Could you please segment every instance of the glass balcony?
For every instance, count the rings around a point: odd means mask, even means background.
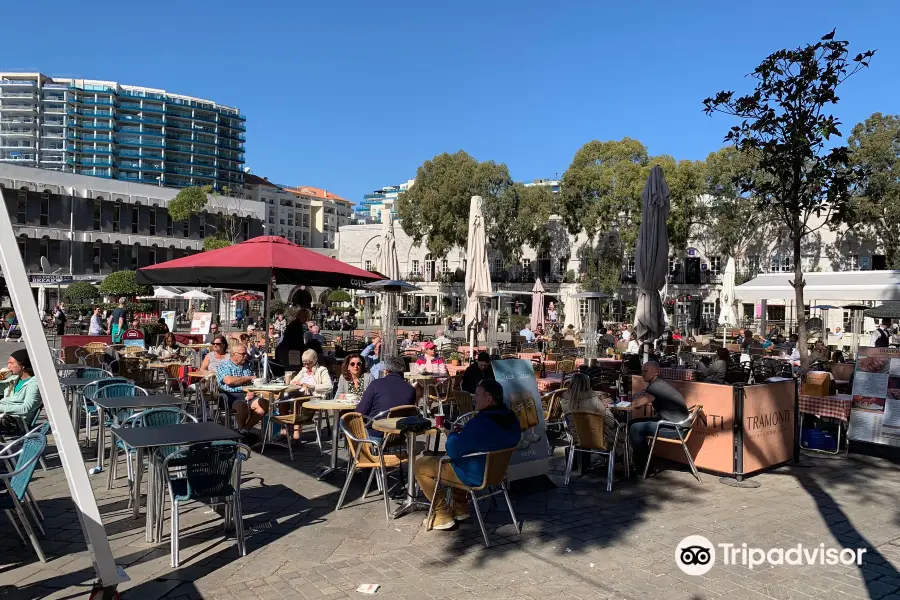
[[[68,89],[70,86],[67,84],[63,84],[47,83],[42,86],[45,89]]]
[[[216,147],[216,143],[215,140],[206,140],[199,138],[197,138],[193,140],[194,144],[200,144],[212,147]]]
[[[99,154],[112,155],[111,149],[109,149],[86,147],[69,146],[65,149],[70,152],[88,154]]]
[[[36,106],[31,104],[11,104],[4,102],[0,101],[0,111],[17,111],[36,112]]]
[[[114,102],[111,100],[100,99],[86,98],[80,98],[76,99],[77,103],[92,105],[114,106]]]
[[[168,112],[164,104],[162,107],[146,106],[148,105],[143,106],[139,103],[135,102],[119,102],[118,107],[122,109],[134,110],[147,112],[164,113]]]
[[[117,138],[117,143],[125,145],[136,146],[157,147],[161,148],[165,147],[165,143],[161,141],[137,138],[132,138],[129,137],[125,138]]]
[[[213,114],[208,114],[199,112],[195,112],[194,117],[195,120],[213,123],[217,122],[216,116]]]
[[[15,86],[36,87],[36,81],[31,80],[9,79],[0,79],[0,86]]]
[[[52,120],[44,119],[41,123],[41,127],[65,127],[65,121],[61,120]]]
[[[180,110],[174,109],[170,109],[166,112],[170,115],[177,118],[189,120],[193,120],[193,117],[191,113]]]
[[[71,124],[76,128],[95,130],[113,130],[112,126],[108,124],[82,123],[75,123]]]
[[[165,119],[142,115],[120,114],[116,117],[118,121],[137,122],[162,125],[166,124]]]
[[[88,166],[98,166],[111,167],[113,162],[109,159],[78,159],[68,158],[67,161],[68,164]]]
[[[118,93],[120,97],[121,96],[125,97],[146,98],[160,100],[165,100],[165,96],[162,94],[143,91],[133,90],[122,90]]]

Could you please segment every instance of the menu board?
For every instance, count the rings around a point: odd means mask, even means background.
[[[504,400],[519,418],[522,434],[517,450],[513,455],[507,474],[509,481],[547,474],[549,470],[550,449],[543,414],[541,399],[531,361],[515,359],[493,361],[492,365],[495,378],[504,389]]]
[[[191,334],[201,334],[205,335],[209,333],[211,322],[211,312],[194,312],[191,324]]]
[[[859,348],[852,391],[853,401],[848,434],[848,438],[852,440],[895,446],[900,446],[900,348],[872,348]]]

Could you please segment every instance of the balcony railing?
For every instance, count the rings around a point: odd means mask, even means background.
[[[36,87],[36,81],[27,80],[11,79],[0,79],[0,86],[23,86]]]
[[[116,117],[118,121],[140,122],[152,124],[165,125],[166,123],[165,119],[158,118],[146,116],[125,114],[120,114]]]
[[[165,100],[165,96],[162,94],[141,91],[129,90],[122,90],[119,92],[119,96],[128,97],[145,98],[159,100]]]
[[[165,147],[165,143],[163,141],[159,141],[135,138],[118,138],[116,140],[119,144],[132,145],[154,147]]]
[[[165,107],[141,106],[141,103],[131,102],[119,102],[119,108],[142,111],[147,112],[166,113],[167,111]]]

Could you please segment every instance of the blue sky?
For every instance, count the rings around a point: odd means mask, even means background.
[[[720,146],[730,119],[703,115],[701,100],[721,89],[748,89],[746,75],[772,50],[811,42],[835,26],[854,52],[878,48],[871,69],[854,77],[843,88],[837,112],[847,130],[873,112],[900,113],[900,43],[891,2],[783,2],[538,2],[529,0],[430,2],[351,0],[333,2],[157,0],[151,4],[94,0],[89,9],[57,0],[16,3],[14,22],[25,26],[5,28],[0,70],[39,70],[52,75],[114,80],[197,96],[240,107],[247,116],[247,163],[253,172],[279,182],[320,186],[355,201],[368,191],[414,177],[417,166],[438,153],[463,149],[480,160],[504,161],[517,181],[563,174],[579,146],[593,139],[606,140],[629,136],[643,141],[652,153],[699,160]]]

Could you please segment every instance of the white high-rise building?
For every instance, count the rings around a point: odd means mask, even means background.
[[[235,191],[243,182],[245,116],[236,108],[201,99],[151,88],[94,80],[50,77],[39,73],[0,72],[0,162],[128,181],[173,187],[210,185],[217,189],[230,188]]]

